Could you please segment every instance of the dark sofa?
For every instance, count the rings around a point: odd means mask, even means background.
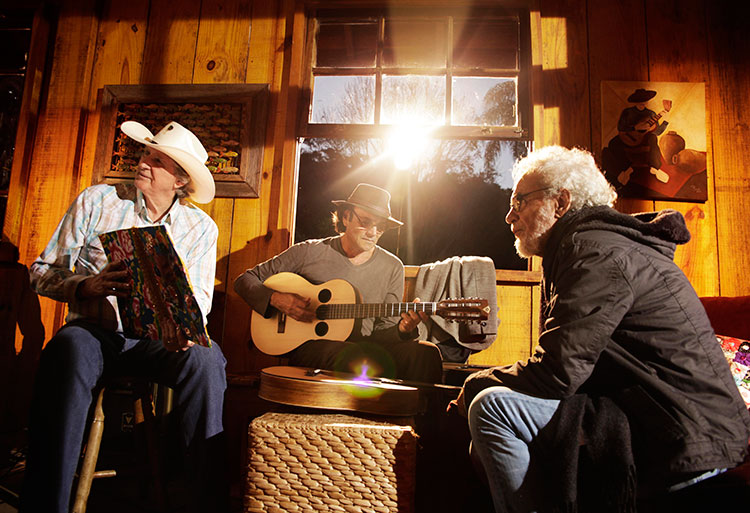
[[[704,297],[700,298],[707,313],[716,334],[734,337],[746,340],[750,340],[750,296],[739,296],[737,297]]]

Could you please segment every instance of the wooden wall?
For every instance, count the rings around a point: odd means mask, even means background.
[[[290,241],[296,185],[294,124],[303,54],[304,4],[291,0],[127,0],[61,0],[49,32],[52,43],[43,82],[37,72],[28,82],[27,91],[35,90],[37,102],[31,102],[19,136],[3,235],[19,246],[24,264],[30,264],[45,245],[63,213],[76,194],[91,183],[98,120],[96,108],[97,93],[104,84],[269,83],[271,92],[260,194],[258,199],[219,198],[204,208],[218,223],[220,231],[215,303],[210,322],[210,333],[220,341],[228,359],[228,372],[239,373],[265,366],[269,359],[248,349],[249,309],[232,291],[231,282],[241,271],[285,249]],[[538,144],[576,145],[600,151],[600,82],[604,80],[634,80],[706,82],[709,168],[709,200],[705,203],[621,201],[618,208],[630,212],[674,207],[686,215],[694,239],[678,251],[676,259],[701,295],[750,295],[750,283],[745,277],[750,271],[750,229],[745,217],[750,201],[745,194],[750,180],[750,147],[747,94],[750,89],[749,40],[745,31],[749,8],[718,0],[531,0],[534,53],[535,138]],[[527,283],[525,292],[502,299],[517,308],[506,321],[532,334],[533,307],[539,297]],[[43,299],[43,320],[49,334],[62,325],[63,306]],[[514,359],[531,348],[529,338],[500,358]],[[45,62],[43,48],[36,48],[30,57],[34,63]],[[409,0],[421,6],[436,2]]]

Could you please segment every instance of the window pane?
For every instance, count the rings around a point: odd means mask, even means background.
[[[434,21],[420,20],[401,21],[385,20],[385,36],[383,54],[383,67],[434,67],[442,68],[446,66],[446,37],[447,25],[445,20]]]
[[[401,123],[431,125],[444,125],[445,107],[445,78],[441,76],[429,76],[407,75],[400,76],[390,75],[384,75],[382,86],[382,101],[381,124],[396,124]]]
[[[364,21],[360,22],[330,22],[320,21],[316,41],[316,55],[315,66],[320,67],[374,67],[376,55],[378,27],[377,23]]]
[[[453,66],[457,68],[483,68],[518,69],[519,37],[519,25],[517,20],[457,20],[454,25],[454,43]]]
[[[453,97],[452,108],[452,125],[507,126],[516,126],[517,122],[516,113],[516,80],[512,78],[468,77],[454,77],[452,81],[452,90]]]
[[[526,154],[524,142],[508,141],[434,141],[408,172],[398,171],[385,156],[385,143],[381,140],[316,139],[305,139],[300,147],[298,193],[295,234],[295,242],[334,234],[330,214],[333,210],[332,200],[345,199],[358,183],[367,182],[387,189],[392,194],[392,215],[406,224],[399,230],[388,230],[378,244],[396,254],[408,265],[419,265],[455,256],[487,256],[493,259],[497,268],[510,269],[526,269],[526,261],[516,256],[513,236],[504,220],[508,207],[512,185],[510,170],[516,159]]]
[[[371,76],[315,76],[314,81],[310,123],[341,123],[370,124],[374,122],[375,77]]]

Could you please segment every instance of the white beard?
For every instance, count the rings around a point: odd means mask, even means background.
[[[514,245],[519,256],[525,258],[529,258],[533,256],[541,256],[549,235],[549,231],[556,221],[553,209],[549,209],[541,208],[538,212],[536,220],[533,227],[529,227],[528,230],[522,233],[522,238],[516,238]]]

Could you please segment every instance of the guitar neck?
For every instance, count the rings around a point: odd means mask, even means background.
[[[324,304],[319,306],[316,311],[318,319],[352,319],[382,317],[398,317],[401,313],[405,313],[410,311],[419,312],[424,312],[431,315],[436,313],[438,303],[434,302],[405,302],[401,303],[396,303],[380,304],[376,303],[354,304]]]
[[[646,120],[651,127],[655,127],[660,120],[668,111],[664,110],[662,110],[662,111],[647,118]]]

